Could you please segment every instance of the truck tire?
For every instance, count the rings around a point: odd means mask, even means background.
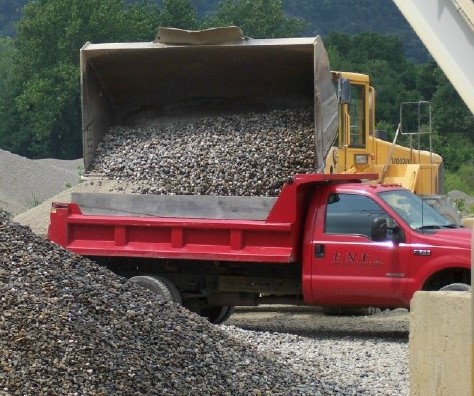
[[[142,275],[144,276],[136,276],[129,279],[129,281],[134,282],[143,287],[149,290],[166,301],[170,301],[182,305],[182,300],[179,291],[173,283],[164,277],[156,276]]]
[[[471,286],[467,284],[463,283],[451,283],[453,284],[449,284],[441,288],[440,291],[471,291]]]
[[[368,316],[373,315],[381,311],[380,309],[373,307],[329,307],[327,306],[322,308],[324,314],[328,316]]]
[[[231,316],[234,311],[235,307],[233,306],[209,306],[203,309],[199,313],[199,315],[207,318],[211,324],[220,324],[227,320]]]

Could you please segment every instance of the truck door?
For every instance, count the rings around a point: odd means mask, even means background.
[[[405,274],[408,273],[410,257],[404,243],[394,243],[389,230],[379,235],[373,235],[372,225],[377,218],[385,218],[391,226],[396,223],[383,208],[370,197],[357,194],[332,192],[325,198],[326,202],[320,208],[316,217],[312,245],[313,256],[311,274],[313,305],[357,305],[380,306],[400,306],[407,284]]]

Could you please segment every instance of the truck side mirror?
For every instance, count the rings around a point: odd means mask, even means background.
[[[371,228],[371,239],[376,242],[385,241],[387,240],[387,229],[388,231],[387,219],[383,217],[378,217],[373,220]]]
[[[373,220],[371,230],[371,236],[372,240],[377,242],[386,241],[390,240],[397,244],[405,242],[405,236],[403,231],[393,220],[389,221],[384,217],[378,217]]]
[[[397,244],[406,242],[405,241],[405,235],[402,229],[399,225],[395,225],[392,227],[388,227],[389,233],[388,231],[388,236],[390,240]]]

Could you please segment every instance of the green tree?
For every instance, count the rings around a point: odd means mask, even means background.
[[[190,0],[164,0],[162,8],[159,17],[160,26],[167,27],[171,27],[190,30],[198,29],[199,24],[196,12]]]
[[[0,38],[0,147],[6,149],[12,149],[8,142],[12,137],[12,131],[15,131],[16,123],[12,120],[14,119],[13,115],[14,111],[12,103],[13,103],[17,85],[18,87],[17,77],[14,66],[16,52],[13,39],[7,38]]]
[[[28,128],[20,128],[20,147],[15,147],[16,151],[23,152],[35,157],[73,158],[82,155],[77,148],[81,148],[80,119],[78,112],[80,108],[78,85],[78,71],[75,65],[64,63],[59,63],[51,67],[43,69],[23,84],[23,90],[15,99],[15,107],[18,112],[19,124]]]
[[[464,192],[469,195],[474,196],[474,162],[470,162],[462,165],[455,171],[447,171],[445,176],[445,191],[448,192],[454,190],[459,190]],[[465,207],[464,209],[471,212],[474,216],[474,206],[470,207]]]
[[[435,92],[432,99],[433,109],[433,127],[436,132],[435,149],[443,158],[447,169],[450,173],[458,172],[462,169],[469,169],[474,175],[474,116],[469,110],[441,70],[437,67],[433,72],[437,83]],[[469,179],[464,178],[465,182]]]
[[[301,35],[305,31],[307,24],[304,20],[287,16],[284,11],[282,1],[280,0],[223,0],[218,5],[216,12],[204,20],[203,27],[210,27],[235,25],[242,28],[245,35],[255,38],[293,37]]]
[[[440,69],[437,67],[434,73],[437,84],[432,100],[434,109],[436,110],[436,116],[434,122],[435,126],[438,131],[446,131],[447,134],[455,133],[463,135],[474,140],[474,115],[468,109],[457,92]]]
[[[433,59],[427,62],[416,67],[416,74],[415,78],[417,91],[420,93],[422,99],[429,100],[432,98],[436,90],[437,84],[436,77],[436,73],[438,69],[436,62]]]
[[[392,36],[386,36],[371,32],[362,33],[354,36],[343,33],[333,32],[323,39],[328,51],[331,69],[361,73],[369,75],[372,84],[376,91],[376,121],[386,129],[394,131],[399,121],[399,106],[402,101],[419,100],[419,94],[416,89],[416,69],[414,65],[407,61],[403,54],[403,49],[399,39]]]
[[[15,64],[19,80],[11,114],[15,122],[9,123],[17,125],[15,134],[6,145],[16,152],[32,158],[51,156],[59,158],[77,158],[82,155],[80,105],[79,49],[88,41],[101,42],[151,40],[158,22],[158,7],[148,2],[125,6],[122,0],[104,0],[100,2],[93,0],[39,0],[28,3],[25,7],[23,18],[19,21],[16,41],[17,55]],[[4,130],[0,141],[4,142],[9,139]]]
[[[14,42],[11,38],[5,37],[4,38],[0,37],[0,92],[2,92],[2,96],[7,92],[11,90],[11,85],[13,81],[14,77],[14,61],[15,51]]]

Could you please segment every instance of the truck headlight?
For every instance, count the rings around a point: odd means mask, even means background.
[[[354,154],[354,163],[357,164],[368,164],[368,154]]]

